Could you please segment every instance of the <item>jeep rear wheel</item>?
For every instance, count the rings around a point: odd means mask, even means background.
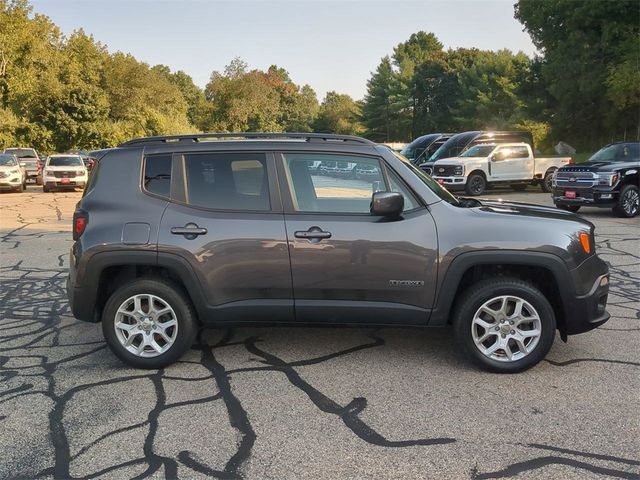
[[[618,216],[629,218],[637,216],[640,212],[640,191],[638,187],[634,185],[627,185],[622,188],[619,196],[618,203],[613,210]]]
[[[553,309],[543,294],[531,284],[515,278],[490,278],[476,283],[465,292],[459,302],[453,318],[454,329],[457,340],[466,356],[481,369],[499,373],[515,373],[529,368],[535,365],[545,357],[553,343],[556,327],[556,323]]]
[[[179,286],[167,281],[153,278],[144,278],[135,280],[117,289],[108,299],[102,314],[102,327],[105,338],[110,348],[116,356],[129,365],[139,368],[162,368],[175,362],[190,348],[197,332],[195,315],[189,301]]]

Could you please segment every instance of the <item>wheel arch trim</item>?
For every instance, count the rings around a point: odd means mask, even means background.
[[[435,305],[428,322],[428,326],[443,326],[448,322],[454,303],[457,291],[464,274],[472,267],[487,265],[528,266],[545,268],[552,274],[556,281],[562,301],[562,309],[565,316],[568,303],[573,294],[571,290],[573,283],[570,272],[564,261],[559,257],[550,253],[509,250],[491,250],[493,251],[470,252],[463,253],[457,256],[452,260],[436,293]],[[558,319],[558,325],[562,326],[562,319]]]

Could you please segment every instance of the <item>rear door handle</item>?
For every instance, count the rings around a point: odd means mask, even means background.
[[[172,234],[179,235],[184,235],[188,239],[195,239],[199,235],[204,235],[208,232],[206,228],[201,228],[196,224],[192,223],[188,223],[183,227],[172,227],[170,231]]]
[[[306,239],[313,241],[319,241],[323,239],[331,238],[332,234],[330,232],[324,231],[318,227],[314,226],[305,231],[295,231],[293,235],[297,238]]]

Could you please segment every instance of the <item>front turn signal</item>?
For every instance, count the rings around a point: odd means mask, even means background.
[[[579,235],[580,243],[584,252],[587,254],[591,254],[591,247],[590,236],[589,234],[585,232],[581,232]]]

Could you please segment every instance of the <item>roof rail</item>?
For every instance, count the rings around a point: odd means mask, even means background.
[[[135,146],[142,146],[150,144],[174,143],[197,143],[211,139],[243,139],[247,140],[260,139],[281,139],[285,140],[290,139],[300,139],[310,142],[338,142],[374,145],[375,143],[371,141],[357,136],[330,134],[314,133],[272,133],[250,132],[241,132],[237,133],[211,133],[158,136],[134,139],[123,143],[119,145],[120,147]]]

